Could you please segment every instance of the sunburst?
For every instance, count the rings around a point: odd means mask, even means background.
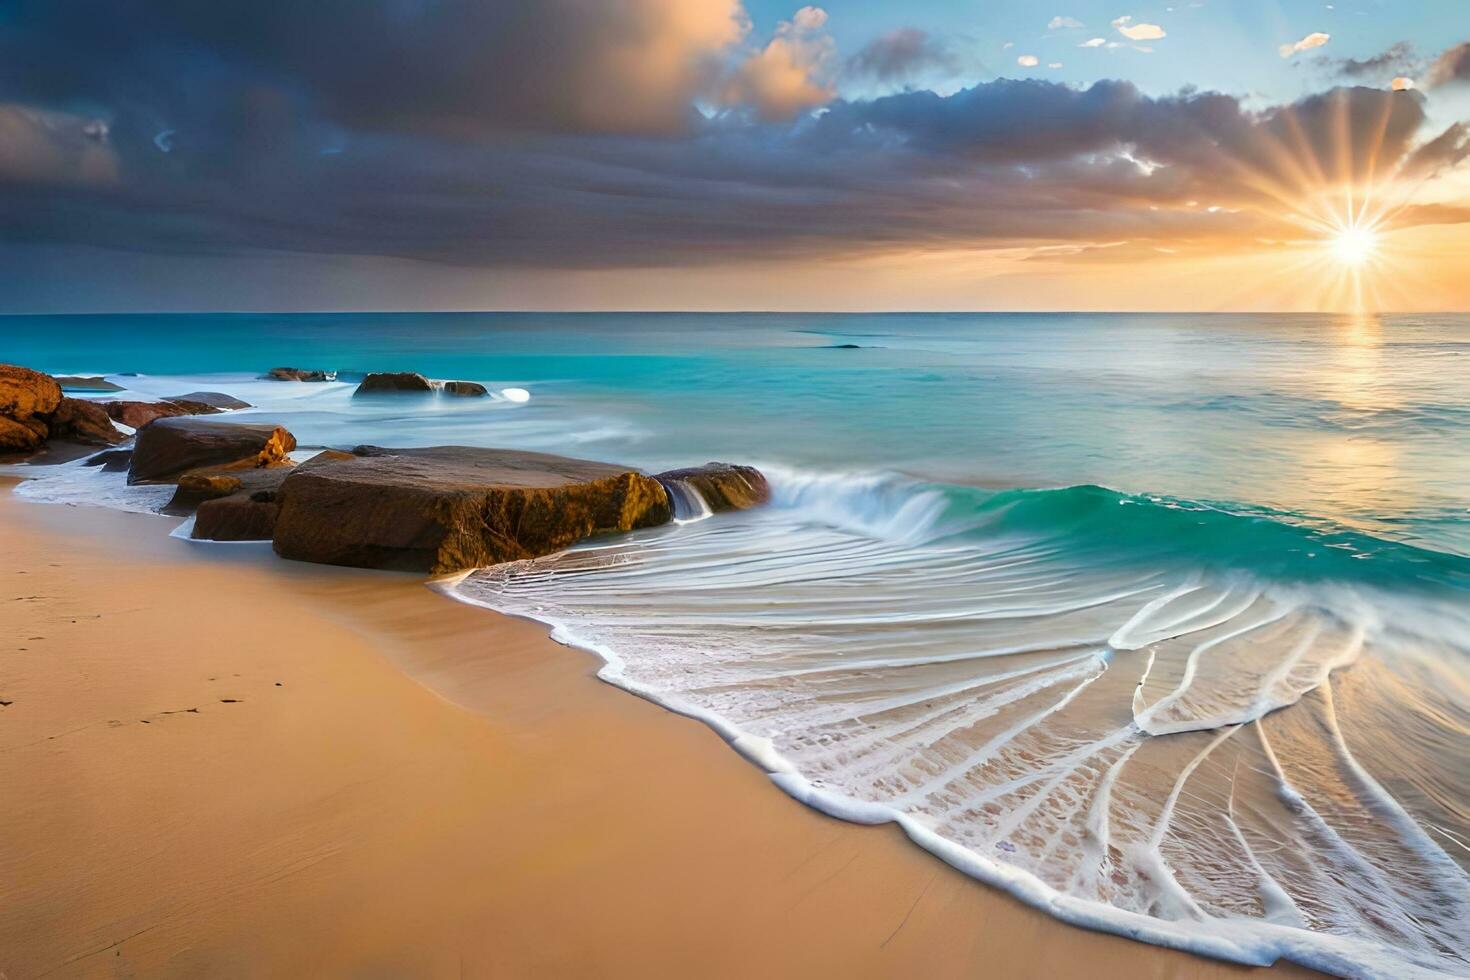
[[[1347,93],[1338,93],[1333,101],[1332,137],[1325,143],[1311,139],[1295,113],[1287,111],[1277,132],[1258,131],[1250,152],[1233,157],[1233,177],[1259,195],[1259,203],[1248,207],[1269,222],[1294,227],[1299,234],[1263,239],[1284,258],[1269,277],[1300,304],[1317,310],[1360,313],[1393,308],[1411,298],[1423,281],[1397,238],[1406,213],[1432,173],[1415,169],[1396,146],[1391,156],[1387,146],[1393,98],[1406,97],[1401,92],[1383,100],[1381,113],[1375,118],[1352,117]]]
[[[1368,225],[1350,225],[1341,229],[1327,242],[1333,259],[1351,269],[1360,269],[1372,263],[1378,255],[1380,244],[1378,231],[1375,227]]]

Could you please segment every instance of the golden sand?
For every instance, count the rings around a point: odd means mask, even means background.
[[[1068,927],[960,874],[908,842],[896,828],[846,825],[793,802],[703,726],[596,681],[594,657],[550,643],[543,627],[460,605],[427,590],[417,577],[289,564],[254,546],[202,546],[166,537],[170,522],[147,516],[25,503],[0,490],[0,701],[0,815],[0,977],[624,977],[1238,977],[1254,971]]]

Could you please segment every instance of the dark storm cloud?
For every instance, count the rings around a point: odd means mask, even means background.
[[[1339,179],[1407,167],[1424,177],[1465,159],[1467,132],[1425,133],[1424,96],[1363,88],[1341,89],[1259,112],[1228,95],[1191,91],[1156,99],[1121,81],[1078,88],[1038,81],[994,81],[948,95],[914,91],[872,100],[833,102],[814,117],[748,104],[707,118],[693,108],[733,70],[773,72],[751,92],[801,92],[802,51],[823,52],[818,14],[798,15],[765,49],[750,44],[735,0],[519,0],[490,4],[460,0],[317,0],[313,3],[26,0],[0,17],[0,236],[8,240],[192,255],[281,251],[390,256],[472,266],[577,268],[661,265],[1026,242],[1221,237],[1280,232],[1281,201]],[[867,70],[898,70],[906,56],[892,50]]]
[[[110,0],[21,0],[12,4],[0,35],[0,82],[23,97],[192,114],[210,111],[202,102],[256,86],[279,89],[303,100],[319,115],[351,126],[472,134],[507,129],[664,132],[683,128],[691,100],[715,83],[723,53],[743,36],[744,14],[738,0],[311,0]]]

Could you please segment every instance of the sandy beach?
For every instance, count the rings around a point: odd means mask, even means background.
[[[909,843],[895,828],[850,826],[794,803],[705,727],[596,681],[596,658],[549,642],[542,627],[457,604],[426,589],[418,576],[335,569],[276,561],[265,546],[202,546],[167,537],[167,519],[21,501],[0,491],[0,649],[0,842],[0,978],[86,976],[622,976],[1237,977],[1260,972],[1064,926],[960,874]]]

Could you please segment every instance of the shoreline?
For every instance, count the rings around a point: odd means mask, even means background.
[[[453,601],[424,587],[422,577],[280,562],[264,547],[195,545],[172,537],[160,517],[23,502],[0,480],[0,548],[14,595],[5,595],[8,672],[0,710],[0,779],[11,791],[0,804],[0,971],[8,977],[227,973],[231,975],[650,975],[1050,975],[1237,977],[1246,968],[1069,926],[947,866],[909,841],[898,827],[847,824],[795,802],[705,725],[595,680],[599,658],[552,642],[544,626]],[[1316,975],[1281,964],[1283,975]]]

